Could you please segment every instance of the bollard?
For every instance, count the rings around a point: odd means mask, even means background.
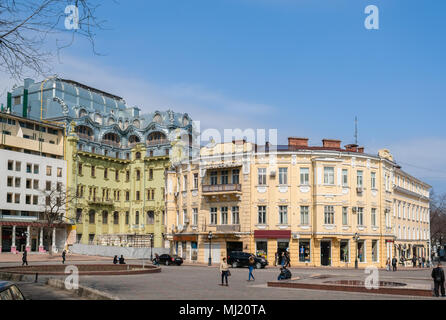
[[[39,282],[38,281],[38,273],[36,273],[35,278],[35,283]]]

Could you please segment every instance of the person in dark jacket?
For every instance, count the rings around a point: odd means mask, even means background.
[[[416,256],[413,256],[412,261],[414,269],[416,266],[417,259]]]
[[[397,271],[397,260],[395,256],[394,256],[392,260],[392,263],[393,271]]]
[[[278,280],[282,280],[291,279],[291,273],[289,269],[288,270],[285,266],[281,268],[281,272],[278,277]]]
[[[118,257],[116,254],[113,259],[113,264],[117,264],[118,262]]]
[[[23,253],[22,260],[22,266],[26,265],[27,266],[28,266],[27,257],[27,252],[26,249]]]
[[[63,250],[62,255],[62,262],[64,265],[66,258],[66,252],[67,251]]]
[[[253,255],[252,254],[249,258],[248,263],[249,263],[248,268],[249,266],[249,274],[248,281],[252,281],[251,280],[252,277],[252,280],[256,280],[255,279],[252,272],[253,272],[255,264],[255,260]]]
[[[433,269],[431,275],[433,279],[434,283],[434,292],[436,297],[439,297],[439,289],[441,289],[441,291],[442,297],[446,297],[445,292],[445,288],[444,284],[445,280],[444,270],[441,266],[441,262],[438,262],[437,267]]]
[[[125,261],[123,255],[121,255],[121,257],[119,259],[119,264],[125,264]]]

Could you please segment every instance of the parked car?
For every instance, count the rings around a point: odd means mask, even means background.
[[[26,300],[24,296],[20,290],[14,283],[6,281],[0,281],[0,300]]]
[[[230,252],[227,258],[228,262],[233,268],[250,266],[249,265],[249,258],[252,254],[240,251],[234,251]],[[257,269],[264,268],[268,263],[266,259],[262,257],[254,255],[255,262],[255,266]]]
[[[172,256],[168,254],[163,254],[159,256],[159,260],[160,264],[164,264],[167,266],[173,264],[175,264],[179,266],[183,263],[183,259],[180,257],[176,255]]]

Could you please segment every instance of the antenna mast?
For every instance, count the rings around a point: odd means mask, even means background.
[[[357,122],[357,118],[355,115],[355,132],[354,136],[355,140],[355,144],[358,145],[358,131]]]

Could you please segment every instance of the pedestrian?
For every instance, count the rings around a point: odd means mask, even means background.
[[[27,252],[26,249],[23,253],[22,260],[22,266],[26,265],[27,266],[28,266],[27,257]]]
[[[63,250],[62,255],[62,262],[64,265],[66,258],[66,252],[67,251]]]
[[[421,268],[422,266],[422,258],[420,257],[418,257],[418,267]]]
[[[121,255],[121,257],[119,259],[119,264],[125,264],[125,261],[123,255]]]
[[[285,253],[285,258],[286,260],[285,265],[287,268],[291,267],[290,260],[290,255],[288,249]]]
[[[221,284],[223,287],[224,283],[224,279],[226,283],[226,286],[228,286],[229,266],[226,262],[226,258],[223,258],[221,264],[220,263],[221,280]]]
[[[285,267],[281,267],[281,272],[278,277],[278,280],[282,280],[291,279],[291,275],[292,276],[290,271]]]
[[[439,289],[441,289],[441,293],[442,297],[446,297],[445,290],[444,281],[445,283],[445,278],[444,271],[441,266],[441,262],[439,261],[438,260],[437,267],[433,269],[431,275],[433,279],[434,283],[434,292],[436,297],[439,297]]]
[[[393,271],[397,271],[397,260],[395,256],[394,256],[392,260],[392,263]]]
[[[249,258],[248,262],[249,266],[248,264],[249,270],[249,276],[248,281],[251,281],[251,276],[254,281],[255,281],[255,279],[252,272],[253,272],[255,264],[255,260],[253,255],[252,254]]]
[[[282,252],[281,257],[281,262],[280,263],[283,268],[285,264],[285,252]]]
[[[279,253],[277,251],[275,254],[274,266],[277,266],[279,257]]]
[[[412,259],[413,267],[414,269],[416,266],[417,259],[415,255],[414,255]]]
[[[154,265],[160,266],[158,265],[160,265],[159,260],[159,255],[157,253],[155,254]]]
[[[422,266],[424,269],[426,261],[426,260],[424,256],[422,258]]]
[[[116,254],[113,259],[113,264],[117,264],[118,262],[118,258]]]
[[[390,264],[391,266],[391,261],[389,257],[386,262],[386,270],[389,271],[391,270]]]

